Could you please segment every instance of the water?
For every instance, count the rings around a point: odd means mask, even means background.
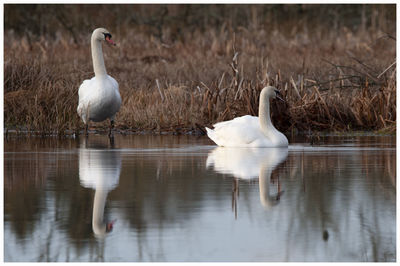
[[[113,261],[117,262],[138,261],[193,261],[396,261],[396,180],[395,137],[329,137],[312,146],[302,139],[292,140],[289,149],[232,149],[217,148],[205,137],[183,136],[116,136],[113,146],[106,137],[93,135],[86,141],[31,138],[12,138],[4,143],[4,261]]]

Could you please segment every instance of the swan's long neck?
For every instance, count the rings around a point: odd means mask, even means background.
[[[100,41],[96,39],[95,35],[92,35],[91,40],[91,49],[92,55],[93,65],[95,76],[103,76],[107,74],[105,66],[104,61],[101,43]]]
[[[270,108],[269,97],[263,95],[260,98],[259,112],[259,116],[260,126],[263,133],[268,137],[272,137],[271,133],[272,135],[276,130],[271,121],[270,114]]]
[[[103,220],[104,212],[105,205],[108,192],[107,190],[100,189],[96,189],[94,199],[93,209],[92,226],[93,230],[95,234],[100,235],[104,234],[106,230],[106,225]]]

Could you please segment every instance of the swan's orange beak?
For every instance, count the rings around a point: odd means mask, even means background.
[[[109,36],[105,36],[107,37],[105,38],[108,43],[115,46],[116,44]]]

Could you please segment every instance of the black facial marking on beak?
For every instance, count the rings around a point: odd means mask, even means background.
[[[283,98],[280,96],[282,96],[280,92],[278,90],[274,90],[276,94],[276,98],[284,102],[285,102]]]
[[[113,36],[109,33],[103,33],[106,40],[108,36],[109,39],[113,38],[111,37]]]

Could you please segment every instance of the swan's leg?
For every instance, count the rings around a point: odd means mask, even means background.
[[[108,136],[111,138],[113,138],[113,131],[112,131],[114,127],[114,120],[110,119],[110,123],[109,132]]]
[[[85,136],[88,137],[88,129],[90,121],[90,111],[89,109],[90,103],[89,103],[86,108],[86,115],[85,115],[83,120],[85,124]]]

